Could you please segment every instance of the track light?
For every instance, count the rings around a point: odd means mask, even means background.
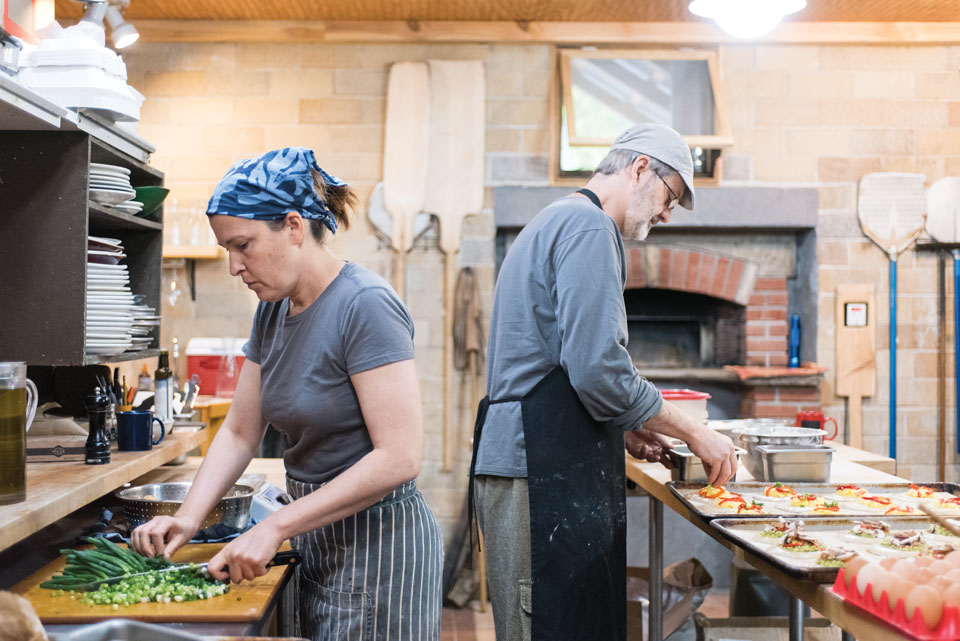
[[[140,37],[136,28],[124,19],[123,12],[129,5],[129,0],[86,0],[84,13],[82,20],[94,23],[103,26],[104,17],[111,28],[111,39],[116,49],[122,49],[132,44]]]

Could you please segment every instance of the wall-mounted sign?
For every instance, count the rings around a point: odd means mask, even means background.
[[[844,325],[848,327],[863,327],[867,326],[868,318],[868,305],[864,302],[849,302],[844,304]]]

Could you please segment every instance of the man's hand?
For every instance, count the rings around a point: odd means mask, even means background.
[[[666,451],[671,445],[671,439],[662,435],[642,429],[625,432],[625,442],[627,451],[635,458],[653,463],[659,462],[669,469],[673,467]]]
[[[688,446],[692,453],[701,459],[709,481],[713,485],[721,485],[735,476],[738,467],[736,451],[731,439],[706,427],[701,427],[691,434],[687,441]]]

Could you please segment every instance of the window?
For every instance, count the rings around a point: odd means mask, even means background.
[[[694,157],[695,177],[713,182],[718,175],[720,151],[732,144],[720,90],[716,52],[705,50],[647,50],[559,49],[559,120],[554,128],[555,176],[560,179],[588,177],[619,133],[637,123],[651,122],[669,125],[681,133],[690,146]]]

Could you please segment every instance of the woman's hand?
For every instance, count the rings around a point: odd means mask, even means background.
[[[211,559],[207,566],[209,574],[219,580],[230,580],[238,584],[243,580],[252,580],[267,573],[268,569],[266,565],[276,554],[284,539],[278,530],[268,521],[263,521],[225,546],[222,550]]]
[[[192,538],[199,528],[200,523],[188,517],[174,515],[176,516],[157,516],[134,530],[131,535],[131,544],[135,550],[145,556],[150,557],[161,555],[168,558]]]

